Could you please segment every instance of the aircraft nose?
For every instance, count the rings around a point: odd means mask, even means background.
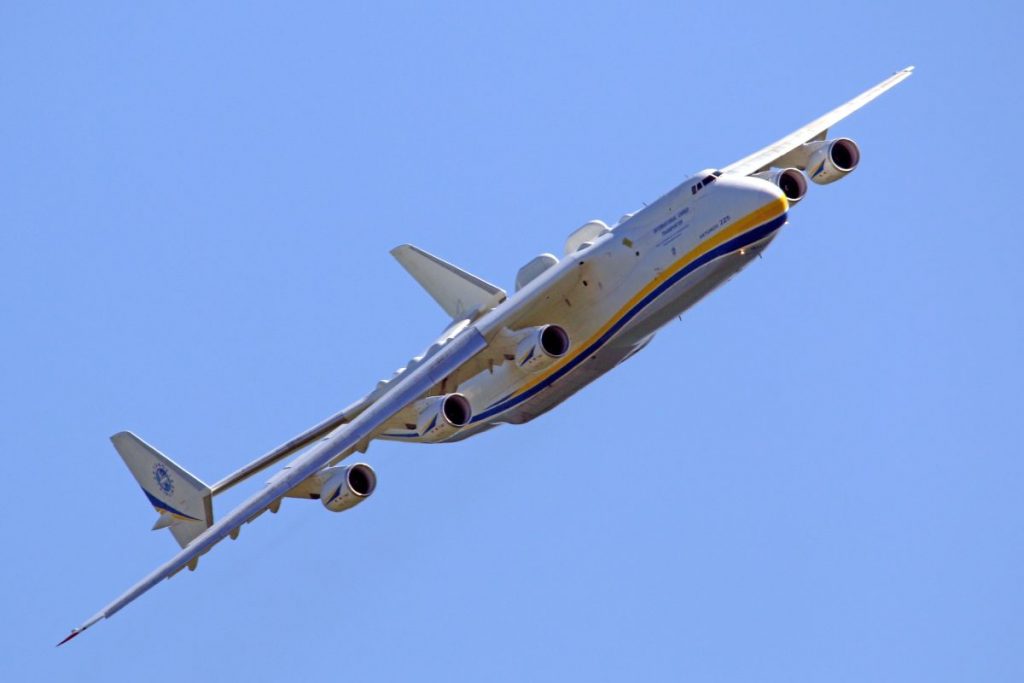
[[[789,203],[784,193],[775,183],[759,178],[726,175],[720,183],[723,202],[735,208],[735,210],[745,215],[757,211],[765,211],[778,215],[788,211]]]
[[[787,210],[789,206],[788,200],[784,192],[777,184],[761,178],[747,177],[743,179],[744,189],[750,193],[753,201],[761,205],[781,202],[783,206],[783,210]]]

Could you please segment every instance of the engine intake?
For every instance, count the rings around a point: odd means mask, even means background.
[[[441,404],[441,414],[445,421],[455,427],[463,427],[468,423],[472,415],[471,407],[467,399],[461,394],[456,393],[445,396]]]
[[[517,366],[525,370],[536,372],[546,367],[556,360],[562,357],[568,352],[570,345],[570,339],[568,333],[559,325],[550,324],[529,329],[516,347],[515,360]]]
[[[823,185],[831,183],[844,177],[858,167],[860,159],[860,149],[853,140],[846,138],[838,138],[833,140],[810,144],[818,145],[810,152],[805,169],[811,180],[817,184]]]
[[[774,169],[755,174],[754,176],[768,181],[778,186],[786,197],[790,205],[794,205],[803,199],[806,194],[808,187],[805,175],[798,168],[786,168],[782,169]]]
[[[428,397],[419,402],[418,408],[417,429],[420,438],[429,441],[439,441],[444,440],[469,423],[472,417],[472,409],[470,403],[466,397],[458,392],[446,395]]]
[[[324,470],[318,475],[322,481],[319,497],[324,507],[333,512],[339,512],[352,508],[370,496],[375,490],[377,483],[377,477],[375,471],[368,465],[364,463],[358,463],[348,466],[333,467]]]

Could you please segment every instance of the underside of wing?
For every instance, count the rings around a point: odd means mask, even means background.
[[[914,67],[910,66],[894,74],[885,80],[824,115],[768,146],[722,169],[723,173],[731,173],[743,175],[750,175],[774,166],[780,166],[784,157],[806,143],[818,139],[823,139],[828,129],[907,78],[912,74]]]
[[[486,340],[475,327],[467,327],[446,345],[443,353],[438,353],[426,360],[414,370],[398,379],[386,394],[368,406],[349,422],[340,426],[268,481],[266,485],[238,507],[197,537],[178,553],[77,628],[61,643],[66,642],[100,620],[111,616],[161,581],[172,576],[187,566],[194,566],[197,559],[226,537],[235,536],[240,526],[256,518],[268,509],[275,509],[283,496],[324,467],[351,452],[354,446],[368,437],[381,425],[448,375],[461,364],[466,362],[486,347]]]

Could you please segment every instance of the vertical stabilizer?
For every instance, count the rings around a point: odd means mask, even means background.
[[[152,529],[169,528],[180,546],[184,547],[213,523],[211,490],[205,483],[130,432],[121,432],[111,437],[114,446],[139,484],[150,503],[159,515]]]

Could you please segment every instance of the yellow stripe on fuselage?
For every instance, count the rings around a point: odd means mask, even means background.
[[[746,232],[778,217],[787,211],[789,202],[783,197],[779,197],[740,219],[704,240],[662,272],[636,294],[622,307],[596,332],[585,342],[577,345],[575,353],[567,355],[555,363],[542,374],[531,379],[511,395],[501,401],[504,402],[519,396],[545,380],[588,348],[641,300],[668,279],[694,261],[713,249]]]

